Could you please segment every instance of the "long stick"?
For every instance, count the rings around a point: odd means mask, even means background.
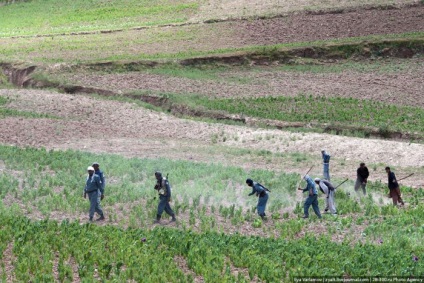
[[[341,186],[341,185],[347,181],[349,180],[347,179],[345,180],[334,188],[336,189]]]
[[[404,180],[405,179],[415,174],[413,173],[407,176],[397,180],[398,181]]]
[[[296,189],[299,188],[301,182],[304,176],[308,174],[312,169],[314,166],[311,166],[309,170],[302,176],[301,176],[300,180],[297,185],[296,188]]]

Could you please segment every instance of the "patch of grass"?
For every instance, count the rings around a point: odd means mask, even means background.
[[[46,1],[42,0],[34,0],[27,2],[22,2],[11,5],[3,6],[0,10],[0,17],[3,23],[0,27],[0,37],[23,35],[55,34],[85,31],[123,29],[141,26],[148,26],[161,24],[185,22],[189,16],[197,10],[198,5],[195,1],[185,0],[172,1],[170,0],[152,1],[146,0],[120,0],[116,1],[94,0],[50,0]]]
[[[276,67],[277,70],[288,72],[315,73],[340,73],[346,71],[352,71],[360,73],[378,73],[382,74],[402,72],[408,70],[415,70],[421,67],[417,64],[411,64],[409,59],[396,60],[388,59],[389,60],[367,61],[363,61],[359,62],[350,60],[332,63],[330,64],[324,64],[315,60],[311,60],[306,64],[301,60],[293,64],[287,64]]]
[[[249,98],[221,99],[209,99],[204,97],[198,96],[191,97],[189,106],[195,105],[212,110],[218,110],[233,114],[238,114],[242,113],[247,116],[268,119],[292,122],[305,122],[332,123],[336,125],[350,125],[374,127],[380,128],[383,133],[393,130],[417,132],[421,133],[424,128],[424,109],[416,107],[390,105],[374,101],[335,97],[330,98],[300,95],[295,97],[271,97]],[[187,99],[173,97],[176,101],[184,103]]]
[[[8,88],[12,87],[12,85],[9,81],[7,77],[3,74],[1,67],[0,69],[0,87],[4,88]]]

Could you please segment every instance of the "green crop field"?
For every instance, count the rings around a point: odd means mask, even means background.
[[[419,107],[400,107],[386,104],[355,99],[311,97],[313,96],[300,95],[295,97],[275,97],[248,99],[208,99],[196,97],[192,97],[188,98],[186,104],[211,110],[224,111],[231,114],[242,114],[250,117],[254,117],[291,122],[303,122],[339,124],[343,129],[343,125],[347,125],[382,128],[382,131],[391,129],[392,130],[408,132],[421,132],[424,127],[424,110]],[[176,96],[175,100],[181,99],[181,96]]]
[[[374,282],[420,282],[424,280],[424,162],[424,57],[424,2],[420,0],[238,0],[0,0],[0,224],[0,282],[313,282],[328,280]],[[306,195],[296,189],[307,186],[302,178],[307,170],[312,177],[322,177],[321,149],[331,153],[331,182],[335,185],[337,214],[324,213],[326,197],[319,191],[318,200],[322,215],[320,220],[310,208],[309,219],[303,219]],[[105,215],[104,221],[89,221],[90,202],[83,195],[88,166],[99,161],[106,178],[105,198],[100,202]],[[156,171],[161,171],[172,187],[171,205],[177,222],[164,212],[160,223],[155,223],[159,198],[154,188]],[[246,184],[249,177],[270,189],[265,220],[258,216],[257,199]],[[400,190],[406,205],[396,207],[388,196],[386,166],[390,166],[400,180]],[[354,190],[357,165],[364,161],[370,170],[366,195]]]
[[[381,203],[384,191],[378,183],[371,185],[372,190],[381,195],[380,199],[366,198],[359,200],[351,197],[347,188],[339,193],[339,216],[326,216],[323,221],[306,222],[291,215],[302,212],[298,204],[292,212],[282,212],[288,203],[296,200],[296,194],[292,187],[299,177],[262,170],[245,171],[239,168],[167,160],[127,159],[112,155],[96,155],[72,151],[52,151],[1,146],[0,151],[3,163],[0,190],[3,201],[0,207],[2,215],[0,255],[12,244],[14,257],[14,278],[18,281],[50,281],[73,282],[75,275],[83,281],[95,277],[105,281],[153,281],[192,282],[196,276],[208,282],[217,282],[216,277],[222,277],[222,281],[248,282],[256,278],[261,281],[274,282],[289,280],[307,274],[311,276],[419,276],[424,270],[422,260],[414,260],[415,256],[423,252],[420,236],[424,227],[421,199],[424,195],[422,190],[403,189],[408,198],[415,200],[413,209],[399,210]],[[106,169],[109,182],[103,205],[109,222],[119,221],[119,226],[99,226],[82,222],[70,215],[86,214],[88,202],[82,198],[82,188],[85,181],[84,166],[97,159]],[[152,187],[153,173],[159,162],[164,172],[169,172],[175,197],[173,205],[179,219],[189,218],[188,224],[178,224],[177,229],[162,227],[148,228],[155,213],[154,193]],[[253,207],[255,200],[246,198],[248,190],[243,183],[247,174],[258,180],[266,180],[272,190],[270,207],[272,214],[268,223],[259,223],[245,207]],[[244,225],[251,226],[252,232],[268,236],[250,236],[237,233],[228,235],[224,232],[228,226],[240,227]],[[176,258],[180,258],[193,273],[188,275],[182,272]],[[24,216],[40,214],[47,220],[29,220]],[[311,229],[312,225],[321,225],[325,229],[318,234]],[[403,267],[399,270],[385,268],[394,262]],[[354,231],[367,222],[368,226],[361,234]],[[338,243],[330,239],[339,235],[344,239]],[[6,280],[9,272],[3,268],[1,277]],[[293,239],[300,231],[306,232],[304,237]],[[61,221],[56,220],[58,215],[69,215]],[[347,235],[344,231],[352,231],[352,235]],[[236,274],[233,270],[245,270]]]
[[[65,1],[61,0],[51,1],[46,1],[37,0],[33,1],[25,1],[19,2],[9,5],[2,6],[0,10],[0,18],[2,18],[2,23],[0,37],[32,35],[37,34],[48,34],[52,35],[64,33],[124,29],[136,27],[185,22],[188,16],[195,11],[198,6],[194,1],[187,0],[177,1],[170,1],[166,0],[158,1],[106,1],[102,0],[82,1]]]

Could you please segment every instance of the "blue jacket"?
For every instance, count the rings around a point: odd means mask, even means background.
[[[312,192],[313,195],[317,195],[318,194],[318,190],[316,189],[315,182],[309,177],[306,179],[307,185],[303,190],[303,192],[309,191]]]
[[[102,171],[99,169],[100,170],[96,170],[94,173],[99,176],[102,183],[102,190],[103,188],[102,194],[103,194],[105,186],[105,179]]]
[[[330,158],[331,156],[325,151],[321,153],[323,154],[322,155],[323,163],[328,163],[330,162]]]
[[[249,195],[250,196],[256,193],[257,196],[262,197],[266,195],[267,193],[265,188],[256,182],[253,182],[252,191]]]
[[[103,190],[101,181],[99,176],[95,174],[92,175],[87,177],[86,183],[84,191],[86,193],[91,193],[95,191],[100,190],[101,194],[105,193],[104,192]]]

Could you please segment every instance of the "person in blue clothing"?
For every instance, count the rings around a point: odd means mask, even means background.
[[[321,151],[323,162],[323,175],[324,179],[330,182],[329,165],[331,155],[323,149]]]
[[[266,215],[265,212],[266,206],[269,196],[268,197],[268,192],[269,190],[265,188],[265,187],[249,178],[249,179],[246,180],[246,184],[250,187],[252,187],[252,192],[248,195],[250,196],[255,194],[258,198],[257,211],[258,215],[264,220],[266,219]]]
[[[171,222],[175,222],[176,220],[175,214],[170,206],[171,196],[171,187],[167,178],[163,177],[161,172],[157,171],[155,173],[156,181],[157,181],[155,186],[154,189],[158,191],[159,195],[159,201],[156,221],[155,219],[154,224],[156,224],[160,223],[161,216],[164,210],[168,215],[172,216]]]
[[[89,216],[89,220],[92,221],[94,216],[95,212],[101,216],[95,221],[101,221],[105,219],[103,211],[100,205],[99,198],[98,196],[100,192],[103,196],[103,188],[102,183],[99,176],[94,173],[95,169],[91,166],[87,168],[88,174],[86,181],[86,184],[84,190],[84,198],[87,198],[87,194],[88,195],[90,203]]]
[[[297,189],[300,190],[304,192],[308,191],[308,196],[304,204],[304,216],[301,218],[308,218],[309,216],[309,207],[312,205],[314,211],[316,215],[320,218],[322,217],[319,209],[318,202],[318,192],[317,190],[314,182],[309,175],[306,175],[302,178],[306,181],[307,185],[304,189],[300,188]]]
[[[95,170],[94,173],[95,174],[99,176],[102,184],[102,194],[99,190],[99,194],[98,196],[102,201],[104,198],[105,184],[105,180],[104,176],[103,171],[101,171],[99,167],[99,163],[98,162],[94,162],[92,165],[92,166],[94,169]]]

